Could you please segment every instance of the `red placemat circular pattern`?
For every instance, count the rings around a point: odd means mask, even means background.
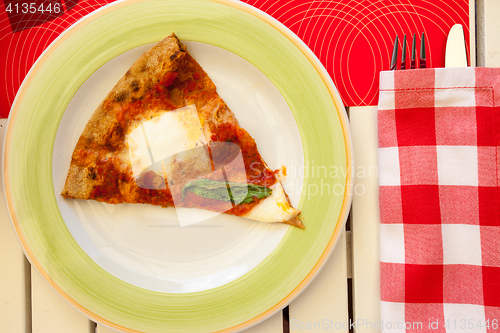
[[[332,78],[346,106],[376,105],[378,100],[378,76],[380,71],[388,69],[393,42],[396,34],[400,36],[425,33],[426,37],[428,67],[443,67],[446,38],[449,30],[453,24],[459,23],[464,26],[465,36],[469,35],[469,5],[467,0],[437,0],[432,2],[424,0],[382,0],[378,1],[330,0],[245,0],[245,2],[269,14],[289,28],[307,44],[320,60]],[[0,117],[7,117],[19,86],[33,64],[50,43],[65,30],[82,17],[115,0],[3,0],[0,9],[0,72],[4,85],[0,92]]]

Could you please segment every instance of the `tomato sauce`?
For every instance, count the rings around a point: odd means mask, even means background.
[[[276,174],[267,167],[257,149],[257,146],[253,138],[243,129],[236,124],[228,123],[223,123],[218,126],[211,139],[214,142],[230,142],[236,144],[240,148],[245,167],[247,178],[247,182],[252,184],[269,187],[277,182]]]
[[[130,179],[126,173],[120,172],[117,166],[118,161],[114,158],[98,158],[96,162],[94,177],[96,177],[97,181],[100,185],[94,187],[90,194],[90,199],[101,200],[105,200],[109,202],[118,203],[124,202],[120,190],[121,186],[123,182],[128,182]]]

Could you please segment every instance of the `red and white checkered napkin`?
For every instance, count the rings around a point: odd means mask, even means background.
[[[381,73],[378,121],[379,149],[380,218],[381,324],[383,332],[500,332],[500,191],[499,186],[500,148],[500,69],[468,67],[394,71]]]

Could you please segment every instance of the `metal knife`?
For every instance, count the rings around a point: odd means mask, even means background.
[[[445,67],[468,67],[466,48],[464,34],[463,26],[460,24],[455,24],[451,28],[447,38],[445,57]]]

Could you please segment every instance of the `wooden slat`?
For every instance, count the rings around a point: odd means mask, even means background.
[[[279,333],[283,332],[283,323],[281,311],[263,322],[252,327],[244,331],[246,333]],[[116,333],[116,331],[112,330],[105,326],[98,324],[97,326],[96,333]]]
[[[378,178],[377,153],[378,142],[377,131],[377,106],[368,106],[366,107],[350,107],[350,119],[353,138],[354,159],[356,163],[356,171],[354,195],[351,214],[352,252],[353,301],[353,320],[356,324],[356,332],[381,332],[373,327],[380,327],[380,282],[379,259],[379,221]]]
[[[283,320],[282,313],[281,311],[262,322],[244,331],[246,333],[279,333],[283,332]]]
[[[322,269],[308,287],[289,306],[290,320],[290,332],[313,332],[317,333],[326,332],[349,332],[347,278],[346,241],[345,232],[343,232],[338,243]]]
[[[29,309],[29,291],[26,285],[26,276],[30,270],[21,248],[20,244],[16,236],[9,217],[5,203],[2,178],[0,177],[0,216],[0,331],[5,332],[26,332],[30,324]],[[3,146],[3,142],[6,125],[6,119],[0,119],[0,147]]]
[[[105,326],[103,326],[99,324],[97,324],[96,331],[96,333],[116,333],[116,331],[110,329]]]
[[[478,22],[478,25],[481,25],[483,29],[484,39],[483,43],[484,49],[483,48],[484,66],[489,67],[500,67],[500,44],[498,34],[500,31],[500,20],[498,19],[500,16],[500,1],[496,0],[483,0],[483,18],[484,22]]]
[[[283,332],[283,324],[282,313],[280,312],[267,319],[263,322],[256,325],[244,331],[246,333],[279,333]],[[103,325],[97,324],[96,333],[115,333],[117,332]]]
[[[33,267],[31,277],[32,299],[32,332],[41,333],[67,332],[76,333],[93,333],[95,325],[88,319],[60,297],[42,278]]]

